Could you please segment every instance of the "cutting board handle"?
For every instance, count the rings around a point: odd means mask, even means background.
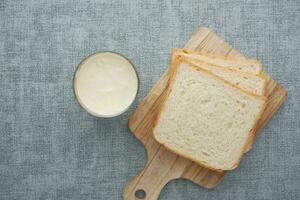
[[[157,200],[161,191],[166,184],[171,180],[179,178],[184,170],[187,164],[190,164],[190,162],[185,162],[176,155],[170,152],[165,150],[161,145],[156,144],[155,151],[151,157],[148,151],[148,161],[146,165],[142,171],[125,185],[123,192],[123,200],[137,200],[141,199],[146,200]]]
[[[166,184],[161,184],[155,179],[157,179],[154,175],[150,180],[148,176],[146,179],[143,175],[149,173],[159,173],[157,172],[150,171],[156,169],[152,168],[148,169],[147,166],[140,172],[140,174],[136,176],[131,180],[128,182],[123,191],[123,200],[157,200],[159,196],[160,192],[165,185]],[[155,184],[146,183],[150,182]]]

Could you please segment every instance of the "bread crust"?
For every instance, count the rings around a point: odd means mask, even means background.
[[[263,71],[263,65],[259,60],[253,59],[245,59],[237,58],[239,59],[227,57],[223,55],[213,54],[202,53],[198,51],[192,51],[184,49],[172,49],[172,53],[175,54],[179,54],[189,56],[193,55],[196,56],[203,56],[207,57],[211,59],[222,59],[228,61],[233,61],[236,63],[243,64],[247,63],[248,64],[254,64],[258,66],[259,67],[259,71],[256,73],[244,72],[247,73],[258,75],[260,75]],[[239,71],[243,72],[244,71],[238,70]]]
[[[254,128],[261,116],[265,108],[267,99],[266,97],[262,96],[255,95],[239,88],[225,80],[224,80],[210,72],[206,70],[191,66],[188,62],[187,64],[193,69],[204,73],[209,76],[210,76],[216,80],[221,81],[226,85],[241,92],[245,94],[253,97],[263,102],[263,105],[258,115],[254,121],[252,128],[249,132],[247,138],[244,143],[238,158],[236,162],[234,163],[232,167],[224,169],[220,169],[217,167],[202,161],[196,160],[192,158],[187,155],[183,155],[182,153],[177,151],[171,147],[167,146],[167,144],[159,141],[159,139],[157,139],[155,134],[153,133],[155,140],[166,148],[174,153],[190,160],[200,165],[215,171],[228,171],[232,170],[236,168],[240,162],[246,150],[247,146],[251,138],[251,134],[253,134],[253,130],[255,130]],[[182,62],[182,60],[175,57],[172,57],[172,62],[170,72],[170,78],[169,83],[167,87],[167,91],[166,97],[163,101],[160,108],[156,118],[155,117],[154,125],[152,131],[156,128],[159,119],[163,111],[168,98],[169,97],[173,87],[177,73],[176,73],[179,67]]]
[[[197,51],[189,50],[182,48],[173,48],[172,51],[175,52],[179,52],[187,54],[192,54],[204,56],[212,58],[212,59],[217,58],[218,58],[226,60],[238,62],[245,63],[254,63],[260,65],[262,68],[263,66],[263,65],[260,60],[256,59],[246,58],[234,58],[222,55],[223,54],[218,54],[214,53],[212,54],[208,53],[204,53]]]
[[[217,80],[224,82],[226,86],[233,87],[233,88],[238,90],[241,91],[241,92],[254,97],[261,100],[266,101],[267,101],[267,97],[260,95],[255,94],[240,88],[240,87],[237,86],[226,80],[225,80],[209,71],[203,68],[198,68],[200,67],[193,65],[195,64],[191,64],[187,61],[184,60],[186,59],[182,59],[178,58],[179,59],[186,63],[190,66],[197,71],[203,72]]]
[[[233,71],[242,75],[240,76],[256,76],[264,80],[265,82],[265,84],[263,90],[263,95],[266,95],[267,87],[267,85],[270,79],[270,75],[269,77],[264,71],[263,73],[263,67],[261,62],[257,60],[253,59],[234,59],[226,57],[222,55],[210,54],[206,54],[195,51],[191,51],[183,49],[172,49],[172,55],[173,59],[175,57],[182,56],[187,58],[187,60],[195,60],[198,62],[206,63],[203,61],[201,61],[196,58],[190,58],[187,56],[191,55],[195,55],[196,57],[200,55],[202,56],[206,56],[212,58],[214,57],[223,59],[228,60],[235,61],[237,60],[242,63],[249,62],[253,62],[259,64],[261,67],[260,73],[256,74],[242,71],[240,70],[236,70],[224,67],[214,64],[209,63],[209,65],[213,66],[221,70],[232,71]]]
[[[225,71],[229,73],[235,73],[241,76],[252,77],[256,77],[262,80],[263,82],[262,94],[259,94],[252,92],[249,90],[249,92],[255,95],[265,96],[267,84],[267,82],[266,78],[252,74],[247,73],[238,71],[236,70],[229,69],[222,67],[210,64],[207,64],[211,66],[212,66],[216,68],[220,71]],[[192,61],[186,57],[185,56],[181,59],[185,62],[192,65],[199,67],[207,71],[207,70],[202,68],[201,63],[202,65],[202,63],[206,64],[204,62],[192,59]],[[222,79],[224,79],[218,75],[217,75],[212,72],[210,73],[212,73]],[[232,83],[234,85],[237,87],[242,88],[237,85]],[[246,90],[247,89],[242,89],[244,90]],[[230,82],[229,80],[228,82]]]

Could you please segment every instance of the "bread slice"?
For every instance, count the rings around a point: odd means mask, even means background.
[[[218,76],[240,88],[250,92],[257,95],[262,95],[268,97],[269,95],[267,92],[267,87],[269,84],[270,76],[263,72],[260,74],[256,75],[235,70],[233,70],[219,66],[206,63],[202,62],[201,60],[197,59],[197,54],[194,54],[195,58],[188,58],[186,55],[185,50],[181,49],[174,49],[173,52],[173,59],[181,57],[185,58],[184,61],[196,66],[202,68],[209,71],[215,75]],[[252,145],[252,142],[250,142],[245,150],[245,153],[248,152]],[[253,133],[253,137],[255,137],[256,133]]]
[[[176,60],[171,70],[171,79],[168,88],[168,96],[165,101],[156,120],[155,125],[153,130],[154,138],[168,149],[178,154],[194,161],[204,166],[214,170],[231,170],[237,167],[242,156],[248,139],[250,136],[252,129],[262,112],[265,106],[266,98],[261,96],[253,95],[236,87],[228,82],[221,79],[206,70],[192,66],[186,63]]]
[[[236,59],[228,58],[223,56],[219,56],[211,54],[205,54],[193,51],[189,51],[184,49],[173,49],[173,54],[176,55],[183,55],[187,57],[192,59],[196,59],[206,63],[223,67],[239,71],[253,74],[258,75],[263,71],[263,67],[261,62],[257,60],[253,59],[246,59],[240,60],[242,59]]]

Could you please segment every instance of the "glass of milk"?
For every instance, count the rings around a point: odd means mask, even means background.
[[[99,117],[108,118],[117,116],[125,112],[133,102],[137,94],[138,88],[138,78],[136,70],[129,60],[117,53],[111,52],[97,52],[84,59],[78,66],[74,75],[73,84],[74,93],[76,98],[79,103],[86,111],[94,116]]]

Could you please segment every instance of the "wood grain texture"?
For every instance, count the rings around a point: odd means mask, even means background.
[[[180,178],[184,178],[192,181],[197,184],[206,188],[213,188],[220,182],[226,173],[213,171],[200,166],[191,161],[177,155],[168,151],[153,139],[152,133],[153,123],[162,102],[166,96],[166,88],[169,78],[167,70],[139,105],[135,111],[131,116],[129,120],[129,127],[132,132],[144,145],[147,152],[148,160],[144,168],[140,173],[127,183],[124,188],[123,195],[123,200],[129,200],[140,199],[135,196],[135,192],[142,189],[146,195],[144,199],[151,200],[156,200],[162,189],[169,181]],[[234,58],[245,59],[245,57],[225,42],[208,28],[202,27],[195,32],[185,46],[186,49],[207,53],[211,53],[223,55]],[[279,108],[286,98],[287,94],[283,87],[271,79],[268,86],[268,94],[269,98],[266,109],[257,126],[256,131],[261,130]],[[250,149],[255,139],[256,135],[254,133],[248,145],[248,150]]]

